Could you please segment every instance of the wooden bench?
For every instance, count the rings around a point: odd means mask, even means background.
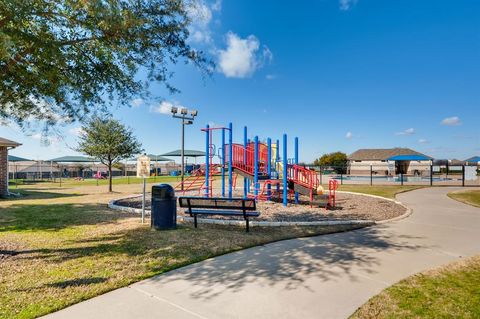
[[[186,208],[185,212],[194,218],[194,225],[197,229],[197,215],[209,215],[232,216],[242,216],[246,223],[246,231],[249,232],[249,218],[253,217],[257,217],[261,214],[256,211],[256,203],[254,199],[248,198],[247,199],[241,198],[234,198],[230,199],[226,198],[191,197],[190,197],[179,197],[179,204],[181,208]]]

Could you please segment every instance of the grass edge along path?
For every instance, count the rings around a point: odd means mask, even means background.
[[[427,186],[417,186],[383,185],[372,185],[374,186],[366,185],[340,185],[337,191],[344,191],[353,192],[357,193],[364,194],[374,195],[391,199],[395,199],[395,195],[405,192],[411,191],[422,188]]]
[[[349,319],[385,318],[480,318],[480,255],[467,258],[433,269],[413,275],[387,288],[377,295],[373,297],[353,314]]]
[[[0,318],[33,318],[56,311],[107,292],[176,268],[228,253],[281,240],[340,232],[360,228],[356,226],[278,227],[253,227],[251,232],[246,234],[243,227],[212,225],[204,225],[196,230],[189,224],[180,224],[178,230],[159,232],[150,230],[149,225],[141,225],[137,216],[107,209],[106,203],[110,197],[120,195],[95,193],[96,186],[75,188],[69,190],[61,189],[25,190],[25,197],[0,202],[0,263]],[[132,190],[132,185],[123,187],[123,191],[128,192]]]
[[[480,190],[476,189],[478,190],[464,190],[452,192],[448,193],[447,196],[455,200],[475,207],[479,207],[480,209]]]

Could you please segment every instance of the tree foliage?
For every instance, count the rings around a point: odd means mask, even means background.
[[[109,173],[109,191],[112,191],[112,167],[120,161],[131,157],[142,152],[141,144],[133,134],[132,130],[128,128],[118,121],[110,118],[106,119],[101,119],[97,117],[89,121],[82,127],[82,131],[79,138],[79,144],[76,150],[82,153],[95,158],[108,167]]]
[[[342,152],[334,152],[332,153],[324,154],[318,159],[314,160],[314,165],[319,166],[326,166],[333,167],[337,170],[336,171],[340,173],[344,172],[347,165],[348,160],[346,154]]]
[[[175,91],[168,81],[172,74],[167,66],[182,61],[192,63],[207,72],[208,63],[203,54],[192,49],[187,42],[189,19],[189,0],[0,0],[0,121],[12,121],[22,125],[27,120],[41,120],[51,124],[61,121],[75,121],[94,111],[106,111],[111,104],[128,105],[134,96],[147,96],[148,81],[158,81],[164,83],[168,89]],[[141,81],[135,78],[139,71],[146,72],[147,80]]]

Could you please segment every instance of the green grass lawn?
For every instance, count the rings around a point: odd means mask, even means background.
[[[49,185],[52,184],[59,186],[72,187],[70,186],[95,185],[108,185],[108,179],[92,179],[77,180],[73,178],[64,178],[60,179],[56,178],[54,184],[50,181],[27,181],[19,179],[20,180],[10,180],[10,186],[13,191],[16,185],[32,185],[45,184]],[[175,184],[180,182],[180,176],[159,176],[155,177],[151,177],[147,178],[147,183],[171,183]],[[143,179],[134,176],[130,177],[116,177],[112,179],[112,185],[135,184],[139,184],[143,183]]]
[[[105,193],[106,187],[91,185],[76,186],[72,183],[69,187],[60,187],[56,184],[44,184],[32,186],[21,186],[24,197],[0,201],[0,318],[32,318],[58,310],[67,306],[154,275],[217,255],[278,240],[349,230],[352,226],[290,227],[253,228],[246,234],[243,227],[206,225],[194,230],[191,224],[180,224],[177,230],[167,231],[151,231],[148,224],[142,225],[139,217],[108,209],[106,203],[113,198],[118,198],[138,191],[141,185],[117,185],[113,194]]]
[[[480,318],[480,255],[469,259],[464,260],[436,269],[412,276],[388,288],[370,300],[352,315],[351,319],[370,318]]]
[[[449,197],[456,200],[473,206],[480,207],[480,190],[470,190],[468,191],[452,192],[448,194]]]
[[[394,186],[386,185],[387,186],[381,185],[377,186],[363,185],[339,185],[339,191],[347,191],[360,193],[373,195],[385,197],[394,199],[396,194],[417,189],[423,188],[425,186],[400,186],[392,185]]]

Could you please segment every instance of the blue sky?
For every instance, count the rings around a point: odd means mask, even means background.
[[[205,124],[226,125],[233,121],[236,142],[241,142],[243,126],[249,126],[249,136],[280,138],[284,132],[289,136],[291,151],[295,135],[300,138],[300,160],[308,162],[324,153],[338,150],[349,153],[361,148],[410,147],[436,158],[465,158],[480,154],[480,1],[413,0],[409,1],[362,0],[318,0],[293,2],[280,0],[258,1],[251,0],[197,1],[191,12],[194,23],[191,28],[191,45],[207,52],[218,66],[211,78],[204,79],[195,67],[182,65],[171,67],[176,73],[172,82],[182,92],[171,96],[161,85],[151,85],[152,93],[162,97],[164,102],[132,100],[132,107],[113,110],[114,117],[132,127],[148,153],[160,154],[178,148],[180,144],[180,122],[163,113],[172,104],[200,110],[194,125],[187,127],[187,148],[204,150],[204,135],[200,130]],[[80,123],[60,128],[61,136],[52,136],[50,146],[41,146],[38,133],[25,134],[14,127],[0,127],[0,135],[25,144],[11,154],[37,159],[44,159],[71,154]],[[215,143],[220,144],[220,136],[216,135]]]

